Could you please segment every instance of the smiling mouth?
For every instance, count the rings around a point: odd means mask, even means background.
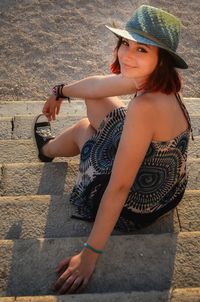
[[[126,64],[121,64],[126,68],[137,68]]]

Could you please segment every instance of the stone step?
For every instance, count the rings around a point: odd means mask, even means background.
[[[20,239],[43,238],[50,238],[86,236],[89,235],[93,225],[93,223],[70,218],[73,211],[73,206],[69,202],[69,195],[67,195],[61,196],[38,195],[34,196],[8,196],[0,197],[0,210],[1,214],[0,235],[0,239]],[[159,219],[157,222],[146,228],[133,232],[135,234],[155,233],[178,232],[180,231],[180,222],[177,216],[177,211],[173,211]],[[124,233],[114,230],[112,234],[122,234]],[[187,222],[187,227],[192,218],[188,217]],[[200,230],[199,226],[195,223],[196,230]],[[186,222],[183,221],[182,228],[183,229]],[[200,211],[197,207],[197,215]],[[192,204],[192,196],[190,199]],[[200,197],[200,190],[198,195]]]
[[[117,301],[126,302],[199,302],[200,288],[180,288],[172,289],[164,291],[132,292],[128,293],[120,292],[116,293],[86,294],[71,295],[59,296],[55,296],[51,295],[47,296],[36,296],[14,297],[0,297],[0,302],[119,302]]]
[[[35,115],[40,114],[44,105],[44,101],[0,101],[0,115],[1,117],[6,116],[27,115]],[[74,114],[81,115],[85,112],[85,104],[83,100],[72,100],[72,102],[71,103],[65,102],[61,107],[61,114],[65,114],[74,115]],[[190,114],[200,114],[200,98],[184,98],[184,101],[188,110]],[[127,105],[130,99],[131,98],[127,96],[125,100],[124,98],[124,103]]]
[[[65,193],[70,191],[74,185],[77,174],[78,168],[78,164],[76,161],[69,162],[41,163],[7,164],[1,166],[1,178],[0,195],[25,195],[29,194],[56,195],[61,195]]]
[[[73,207],[69,202],[69,194],[62,196],[37,195],[21,196],[0,196],[0,203],[1,220],[0,229],[0,239],[20,239],[43,238],[51,238],[79,236],[88,236],[94,223],[91,223],[75,219],[71,219],[71,215],[73,211]],[[133,234],[163,233],[170,232],[189,231],[200,231],[200,190],[186,190],[183,199],[175,211],[172,211],[161,218],[156,222],[150,226],[138,231],[133,232]],[[121,235],[122,233],[117,230],[112,233]]]
[[[178,206],[177,209],[179,224],[181,231],[200,231],[200,190],[186,190],[186,191],[182,200]]]
[[[23,115],[19,116],[15,116],[14,118],[10,117],[0,117],[0,139],[22,139],[20,138],[27,139],[32,138],[33,134],[32,127],[33,129],[33,123],[35,116],[31,115],[21,116]],[[54,135],[60,132],[63,128],[67,128],[77,122],[85,116],[83,115],[80,116],[76,115],[72,115],[68,116],[64,115],[66,116],[60,116],[57,120],[52,122],[52,132]]]
[[[200,262],[199,256],[200,242],[200,232],[181,232],[177,234],[153,234],[131,235],[111,236],[105,249],[104,253],[98,261],[95,273],[87,287],[87,293],[142,291],[149,291],[153,290],[158,291],[168,290],[171,287],[179,288],[194,287],[199,287],[200,266],[196,264]],[[22,240],[0,240],[0,247],[1,270],[0,289],[0,296],[15,296],[46,295],[53,294],[49,287],[56,278],[55,269],[61,259],[70,257],[80,250],[87,237],[81,237],[77,238],[42,239]]]
[[[6,102],[0,101],[0,139],[23,138],[31,138],[31,128],[32,122],[35,116],[41,112],[44,102],[39,101],[28,101]],[[73,101],[69,104],[67,103],[62,106],[58,121],[53,123],[55,134],[63,128],[67,127],[76,122],[86,115],[86,107],[84,101]],[[200,124],[199,120],[200,110],[200,98],[185,98],[185,102],[188,109],[191,115],[192,123],[194,130],[194,135],[200,135]],[[125,104],[129,103],[125,99]]]
[[[78,167],[78,161],[71,160],[67,162],[41,163],[20,163],[6,164],[0,165],[0,196],[7,195],[38,195],[36,194],[45,195],[61,195],[65,193],[69,193],[73,186],[77,175]],[[200,181],[200,159],[189,159],[188,162],[189,179],[187,187],[189,189],[198,190]]]
[[[0,101],[0,117],[12,117],[20,115],[36,115],[41,113],[45,102],[43,101]],[[86,110],[85,102],[82,100],[74,100],[70,103],[66,102],[65,101],[61,107],[60,114],[61,115],[65,114],[70,115],[81,115],[85,114]],[[192,98],[190,100],[189,98],[189,103],[195,104],[193,105],[189,105],[191,108],[196,107],[197,100]]]
[[[19,115],[21,116],[9,117],[0,117],[0,139],[28,139],[32,138],[32,131],[33,123],[35,116],[31,115]],[[59,133],[63,129],[68,127],[79,121],[82,118],[86,116],[83,114],[81,115],[62,115],[57,118],[57,120],[52,122],[52,130],[53,134],[55,134]],[[195,136],[196,136],[200,135],[200,114],[195,114],[197,115],[192,114],[194,115],[191,115],[191,120],[193,128],[193,132]]]
[[[10,139],[12,140],[0,140],[0,160],[1,164],[4,163],[19,163],[36,162],[40,162],[38,159],[37,152],[34,141],[31,139],[22,139],[14,140]],[[189,156],[198,158],[198,154],[200,142],[200,135],[199,137],[195,137],[195,142],[191,144],[190,150],[190,154]],[[63,157],[57,158],[54,159],[54,162],[61,161],[65,161],[63,162],[73,159],[79,160],[79,156],[76,156],[72,158]]]
[[[32,139],[18,139],[17,141],[15,140],[0,140],[0,162],[3,163],[17,163],[34,162],[38,162],[37,152],[35,146],[35,145]],[[194,141],[190,140],[188,155],[191,158],[200,158],[200,136],[196,136]],[[53,161],[68,161],[68,158],[57,158]]]

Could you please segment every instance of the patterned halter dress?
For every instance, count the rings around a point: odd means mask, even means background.
[[[175,95],[188,121],[189,128],[173,139],[168,141],[152,141],[149,146],[148,150],[131,187],[127,198],[114,229],[129,232],[142,228],[151,224],[158,218],[178,205],[184,194],[188,180],[187,163],[187,157],[188,145],[191,134],[193,138],[190,116],[186,108],[179,95]],[[81,151],[79,171],[77,180],[71,194],[70,201],[74,206],[74,211],[70,218],[79,219],[94,222],[100,202],[109,181],[113,164],[122,132],[127,110],[124,106],[115,109],[107,115],[101,124],[98,130],[84,145]]]

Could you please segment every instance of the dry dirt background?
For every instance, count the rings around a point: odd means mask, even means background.
[[[112,60],[112,53],[116,40],[114,36],[105,28],[104,24],[110,24],[114,21],[119,24],[128,19],[136,8],[142,4],[148,4],[162,8],[179,17],[182,21],[183,26],[180,40],[179,53],[184,57],[190,68],[182,73],[184,80],[183,96],[200,97],[199,72],[200,61],[199,56],[200,34],[200,0],[154,0],[150,1],[118,0],[40,0],[0,0],[0,38],[1,48],[0,57],[1,61],[0,84],[0,100],[43,100],[52,86],[58,83],[75,81],[90,75],[110,73],[109,66]]]

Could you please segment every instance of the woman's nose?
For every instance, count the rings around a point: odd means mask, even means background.
[[[125,52],[125,56],[130,59],[133,60],[135,57],[135,51],[133,49],[127,48]]]

